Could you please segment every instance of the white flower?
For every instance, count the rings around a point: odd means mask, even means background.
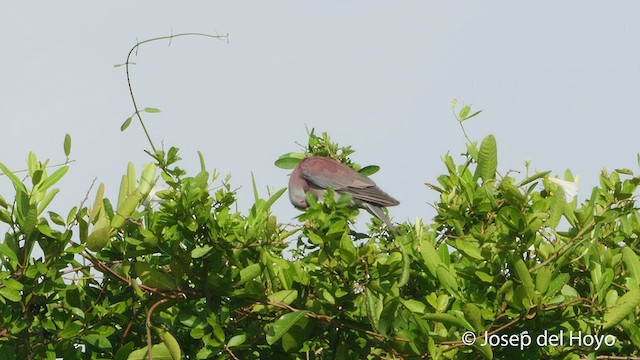
[[[563,192],[565,200],[568,203],[572,201],[576,197],[578,190],[578,177],[576,176],[574,181],[570,181],[562,180],[558,178],[554,177],[549,177],[549,181],[555,183]]]

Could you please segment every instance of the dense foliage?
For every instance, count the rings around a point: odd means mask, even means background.
[[[431,221],[399,224],[399,234],[390,233],[374,218],[367,233],[355,233],[349,226],[358,214],[346,196],[315,201],[312,197],[298,227],[280,225],[270,208],[286,190],[282,189],[262,199],[254,185],[255,203],[246,214],[235,210],[235,194],[229,181],[207,171],[201,155],[201,172],[189,175],[179,167],[178,149],[150,152],[155,163],[144,166],[139,176],[131,163],[122,179],[118,199],[104,198],[104,184],[99,185],[90,204],[86,200],[63,215],[46,210],[58,191],[54,186],[66,173],[68,165],[53,170],[29,154],[27,178],[21,179],[0,163],[3,181],[12,181],[16,195],[0,197],[0,220],[9,226],[0,245],[0,359],[90,358],[133,359],[226,358],[230,359],[331,358],[561,358],[639,356],[640,330],[636,319],[640,302],[640,268],[639,251],[640,217],[635,199],[640,178],[627,168],[601,172],[600,183],[585,202],[578,204],[573,177],[568,171],[564,180],[551,177],[549,172],[499,172],[495,137],[489,135],[479,144],[470,141],[458,165],[451,155],[442,156],[446,171],[427,187],[441,194],[435,206],[438,215]],[[317,136],[311,131],[306,152],[285,154],[275,164],[290,169],[306,154],[334,157],[367,174],[377,171],[376,165],[362,168],[350,160],[353,150],[333,144],[327,135]],[[466,106],[456,116],[461,123],[471,117]],[[158,174],[168,189],[154,192]],[[70,138],[65,138],[65,153],[69,157]]]

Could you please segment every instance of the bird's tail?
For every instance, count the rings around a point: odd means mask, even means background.
[[[371,214],[379,219],[384,222],[391,231],[396,234],[399,234],[399,231],[397,229],[391,222],[387,216],[381,208],[376,206],[369,203],[363,203],[363,207]]]

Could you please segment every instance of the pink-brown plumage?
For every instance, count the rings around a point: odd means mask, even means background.
[[[350,194],[355,205],[366,210],[386,223],[395,232],[395,228],[381,209],[383,207],[399,205],[398,201],[383,191],[368,177],[359,173],[339,161],[329,158],[312,156],[304,159],[297,165],[289,179],[289,194],[290,200],[295,207],[302,209],[307,208],[306,193],[310,192],[317,198],[322,199],[327,188],[333,188],[338,198],[342,194]]]

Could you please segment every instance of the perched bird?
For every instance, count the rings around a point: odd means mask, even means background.
[[[336,194],[336,198],[343,194],[351,194],[354,205],[364,209],[384,222],[392,231],[397,232],[396,228],[390,221],[381,208],[398,205],[398,201],[383,191],[370,179],[338,161],[330,158],[312,156],[304,159],[298,164],[290,176],[288,187],[290,201],[296,208],[303,209],[307,208],[306,193],[310,192],[317,198],[322,199],[327,188],[333,188]]]

